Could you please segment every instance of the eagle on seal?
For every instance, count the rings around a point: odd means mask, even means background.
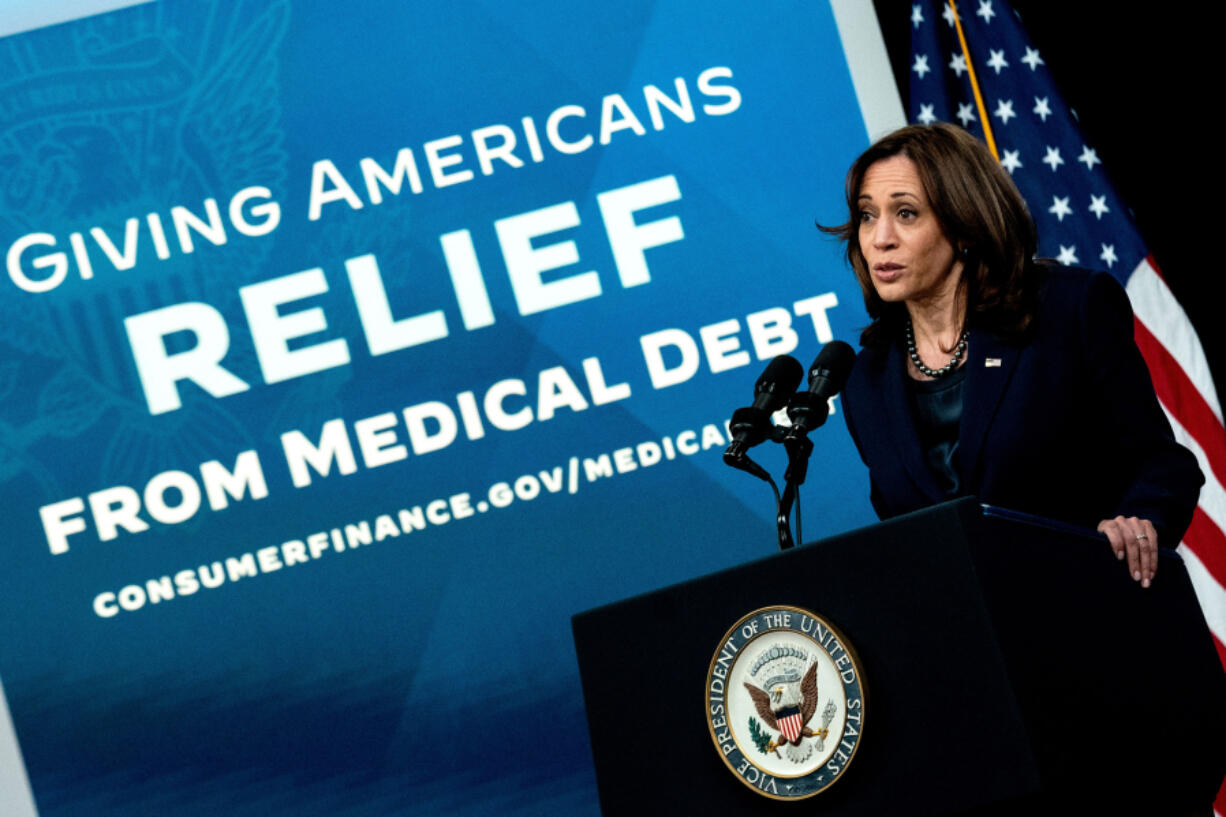
[[[778,748],[783,747],[787,749],[790,758],[799,763],[803,759],[797,753],[803,737],[815,737],[824,740],[829,731],[825,728],[813,730],[806,726],[816,711],[818,702],[817,667],[815,662],[809,668],[799,683],[778,682],[769,684],[766,690],[744,682],[759,715],[768,727],[781,733],[780,740],[770,740],[765,751],[773,751],[779,757]]]

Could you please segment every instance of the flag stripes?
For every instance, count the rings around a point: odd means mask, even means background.
[[[1213,413],[1218,426],[1222,425],[1223,416],[1218,401],[1218,397],[1203,348],[1184,311],[1168,287],[1151,255],[1139,265],[1127,282],[1126,289],[1134,308],[1134,314],[1148,328],[1155,338],[1169,353],[1177,366],[1192,382]]]

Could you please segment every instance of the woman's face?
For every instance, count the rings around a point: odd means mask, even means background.
[[[908,157],[898,155],[872,163],[865,173],[858,196],[859,212],[858,239],[874,288],[883,301],[922,304],[942,303],[948,298],[952,304],[960,280],[962,265],[952,244],[946,236],[927,198],[915,165]]]

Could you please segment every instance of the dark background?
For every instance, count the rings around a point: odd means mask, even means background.
[[[1011,3],[1080,121],[1086,141],[1097,150],[1123,199],[1132,209],[1139,228],[1164,277],[1200,336],[1220,397],[1226,394],[1226,327],[1217,298],[1226,258],[1219,240],[1226,242],[1226,191],[1218,202],[1221,154],[1216,117],[1220,105],[1219,70],[1209,71],[1210,63],[1221,64],[1223,49],[1216,24],[1192,7],[1167,3],[1142,6],[1140,11],[1124,11],[1121,3],[1102,0],[1069,1],[1015,0]],[[873,0],[905,106],[908,97],[911,2],[897,0]],[[975,0],[959,2],[960,14],[974,13]],[[997,13],[1005,13],[1006,2],[995,0]]]

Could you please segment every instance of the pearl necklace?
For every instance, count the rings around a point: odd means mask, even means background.
[[[932,369],[925,365],[920,358],[917,351],[912,322],[909,318],[906,327],[906,340],[909,356],[912,362],[919,371],[930,378],[936,379],[947,375],[954,371],[965,354],[968,344],[968,330],[964,329],[961,335],[953,356],[947,364],[939,369]]]

